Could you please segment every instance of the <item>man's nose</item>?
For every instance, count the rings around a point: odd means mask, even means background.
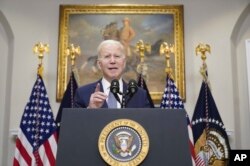
[[[115,57],[113,56],[110,57],[110,62],[113,63],[115,62]]]

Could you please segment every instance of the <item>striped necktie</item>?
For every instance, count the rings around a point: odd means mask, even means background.
[[[107,102],[108,106],[108,108],[117,108],[117,101],[113,93],[110,91],[109,94]]]

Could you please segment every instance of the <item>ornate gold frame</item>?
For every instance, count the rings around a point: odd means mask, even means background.
[[[173,69],[174,73],[174,77],[175,81],[180,93],[180,95],[185,102],[186,95],[185,88],[185,70],[184,49],[183,12],[183,5],[60,5],[60,14],[59,35],[58,56],[57,79],[57,88],[56,97],[57,101],[61,100],[66,89],[67,83],[69,78],[69,74],[70,64],[67,59],[64,53],[69,44],[69,22],[70,16],[75,14],[92,15],[98,15],[103,14],[110,15],[123,14],[127,15],[131,14],[136,15],[156,15],[154,14],[163,15],[168,14],[173,15],[174,25],[174,35],[175,55],[174,63],[175,68]],[[160,103],[164,90],[163,88],[162,92],[158,92],[150,91],[151,96],[155,103]],[[166,63],[163,60],[162,63]]]

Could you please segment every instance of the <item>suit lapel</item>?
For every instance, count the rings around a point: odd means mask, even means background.
[[[127,93],[128,85],[123,79],[123,92],[124,94]],[[126,95],[125,97],[125,101],[127,101],[129,97]],[[126,108],[128,105],[128,103],[126,103]]]
[[[126,93],[128,87],[127,83],[123,80],[123,93]]]

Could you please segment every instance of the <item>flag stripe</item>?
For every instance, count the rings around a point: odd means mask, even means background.
[[[15,157],[14,160],[13,166],[20,166],[18,161],[17,161]],[[19,159],[19,161],[20,161],[20,160]]]
[[[192,164],[195,165],[195,157],[194,146],[191,140],[189,138],[189,145],[191,153],[192,159]]]
[[[196,161],[196,166],[206,166],[204,161],[198,154],[196,157],[195,163]]]
[[[12,165],[16,166],[14,165],[28,166],[27,162],[26,162],[22,156],[21,157],[19,149],[16,148],[15,153],[14,164]]]
[[[22,159],[28,164],[26,165],[31,165],[31,157],[30,156],[24,147],[19,139],[17,137],[16,144],[16,145],[18,149],[19,153],[23,154],[22,155]]]
[[[49,160],[46,153],[45,146],[45,145],[47,141],[45,141],[45,143],[41,146],[40,147],[38,151],[39,152],[39,156],[41,160],[43,163],[43,165],[46,165],[44,166],[49,165]]]
[[[48,139],[49,143],[49,145],[51,146],[50,150],[51,148],[52,154],[50,155],[56,156],[57,150],[57,132],[53,132],[55,133]]]
[[[31,165],[32,163],[32,147],[30,146],[28,141],[25,136],[22,132],[23,131],[19,131],[18,138],[16,140],[16,149],[15,156],[16,160],[21,161],[21,164],[19,165],[24,165],[24,163],[26,163],[25,165]]]
[[[43,166],[43,159],[42,161],[41,156],[38,151],[35,151],[34,154],[36,161],[36,165],[41,166]]]
[[[50,164],[50,165],[54,165],[55,163],[55,158],[52,151],[49,141],[46,141],[44,144],[45,151],[46,153],[47,158],[48,156],[48,160]],[[53,138],[55,136],[52,135],[51,137]]]

